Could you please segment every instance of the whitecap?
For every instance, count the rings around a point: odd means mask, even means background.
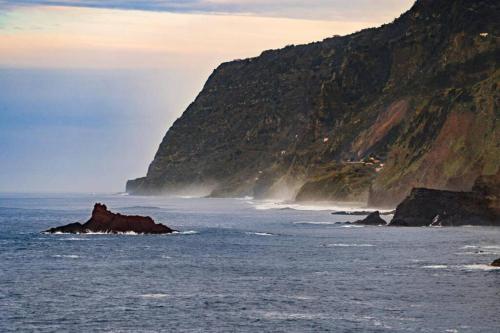
[[[67,241],[87,241],[90,239],[82,238],[75,237],[72,237],[68,238],[64,238],[60,240]]]
[[[325,202],[300,202],[300,203],[288,201],[270,200],[257,200],[249,203],[251,204],[258,210],[265,210],[276,209],[280,210],[287,209],[303,211],[321,211],[344,212],[352,212],[367,211],[369,212],[377,210],[366,207],[363,202],[347,202],[343,203]],[[389,213],[393,210],[378,210],[382,213]]]
[[[128,231],[126,232],[122,232],[117,234],[124,235],[137,235],[141,234],[133,231]]]
[[[108,232],[93,232],[88,230],[84,233],[82,234],[89,235],[109,235],[113,233]],[[76,233],[79,234],[81,233]]]
[[[311,320],[318,319],[323,317],[325,317],[320,314],[314,313],[293,313],[289,312],[269,311],[261,311],[257,313],[259,317],[270,320]]]
[[[336,204],[332,204],[331,202],[315,203],[309,203],[307,202],[303,203],[291,202],[287,201],[265,200],[264,201],[263,200],[252,202],[252,204],[257,210],[263,210],[278,209],[280,210],[287,209],[303,211],[355,211],[362,209],[362,203],[353,202],[350,206],[347,202],[345,206]]]
[[[374,247],[374,245],[370,244],[359,244],[351,243],[353,244],[339,243],[334,243],[332,244],[328,244],[325,246],[330,247]]]
[[[478,246],[472,245],[467,245],[460,248],[463,249],[467,249],[478,248]]]
[[[180,235],[190,235],[197,234],[200,232],[193,230],[190,230],[186,231],[175,231],[171,234]]]
[[[461,249],[469,250],[473,249],[477,251],[473,254],[500,254],[500,246],[496,245],[488,245],[480,246],[472,245],[469,245],[461,247]],[[466,251],[464,252],[469,252],[470,254],[470,251]]]
[[[492,265],[480,264],[471,264],[467,265],[463,265],[459,266],[460,269],[467,270],[478,270],[487,271],[500,270],[500,267],[490,266]]]
[[[307,221],[295,221],[297,222],[293,222],[293,224],[299,224],[322,225],[329,225],[342,224],[341,222],[337,222],[331,221],[325,222]]]
[[[60,258],[67,258],[76,259],[81,257],[77,255],[53,255],[53,257]]]
[[[274,236],[274,234],[262,232],[246,232],[246,234],[250,235],[265,236]]]
[[[146,299],[159,299],[169,297],[169,295],[167,294],[157,293],[153,293],[155,294],[144,294],[139,296]]]
[[[346,224],[347,225],[342,225],[339,227],[346,228],[361,228],[365,227],[364,225],[360,225]]]
[[[477,251],[479,252],[457,252],[454,254],[459,255],[491,255],[491,253],[483,252]]]
[[[445,269],[449,267],[446,265],[424,265],[426,266],[422,266],[422,268],[431,269]]]
[[[254,202],[250,201],[254,199],[254,197],[250,196],[246,196],[244,197],[236,198],[236,200],[242,200],[247,202],[245,203],[249,203],[251,204]]]
[[[317,298],[313,297],[304,295],[290,295],[286,297],[288,298],[298,300],[313,300]]]

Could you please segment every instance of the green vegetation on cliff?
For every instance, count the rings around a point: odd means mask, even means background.
[[[303,200],[369,200],[372,205],[394,205],[410,192],[412,187],[426,187],[456,190],[469,190],[478,175],[494,174],[500,165],[500,133],[499,124],[500,74],[498,64],[500,57],[500,3],[495,0],[418,0],[410,10],[390,24],[341,37],[333,37],[320,42],[263,52],[259,57],[225,63],[215,70],[195,100],[169,130],[163,140],[146,177],[127,182],[127,192],[139,194],[151,194],[178,190],[192,185],[209,188],[213,196],[261,196],[286,195]]]

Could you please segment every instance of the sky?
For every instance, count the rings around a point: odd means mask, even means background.
[[[164,134],[195,97],[212,71],[222,62],[259,55],[263,50],[316,41],[335,35],[342,35],[389,22],[411,7],[414,0],[125,0],[0,0],[0,192],[122,192],[127,179],[144,176]]]

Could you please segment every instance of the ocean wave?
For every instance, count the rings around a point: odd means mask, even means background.
[[[467,245],[460,248],[463,249],[467,249],[478,248],[478,246],[472,245]]]
[[[500,267],[496,267],[486,264],[474,264],[454,265],[450,265],[452,266],[446,265],[439,264],[435,265],[430,265],[422,266],[422,268],[431,269],[455,269],[464,271],[472,271],[476,270],[487,271],[491,271],[500,270]]]
[[[190,235],[197,234],[200,232],[193,230],[190,230],[186,231],[175,231],[171,234],[178,235]]]
[[[101,232],[86,231],[88,232],[80,233],[59,232],[51,233],[47,232],[43,232],[43,234],[56,235],[109,235],[123,235],[128,236],[147,235],[143,233],[138,233],[133,231],[121,232]],[[87,240],[89,239],[77,238],[70,238],[66,239],[61,239],[64,240]]]
[[[287,295],[289,296],[285,296],[290,299],[301,300],[315,300],[316,298],[311,296],[301,295]]]
[[[345,225],[341,225],[340,227],[345,228],[362,228],[366,226],[362,225],[348,224],[347,224],[343,224]]]
[[[298,313],[292,312],[270,311],[257,311],[253,314],[260,318],[270,320],[312,320],[324,318],[325,316],[321,314],[315,313]]]
[[[469,250],[464,252],[458,254],[473,254],[478,255],[489,254],[493,255],[494,254],[500,254],[500,246],[496,245],[482,245],[484,246],[478,245],[467,245],[460,248],[464,250]],[[470,250],[473,250],[476,252],[471,252]]]
[[[275,236],[274,234],[263,232],[246,232],[246,234],[250,235],[265,236]]]
[[[446,269],[450,267],[447,265],[424,265],[426,266],[422,266],[422,268],[431,269]]]
[[[67,258],[76,259],[81,257],[77,255],[54,255],[51,257],[60,258]]]
[[[378,211],[382,214],[389,215],[387,214],[393,213],[393,210],[382,210],[365,207],[363,202],[349,202],[343,203],[321,202],[306,202],[300,203],[296,202],[273,200],[248,200],[246,201],[258,210],[287,210],[310,211],[332,211],[333,214],[342,215],[367,215],[372,212]]]
[[[153,206],[142,206],[138,205],[140,206],[133,206],[118,208],[121,209],[141,209],[154,210],[158,210],[162,209],[161,207]]]
[[[248,203],[253,203],[250,201],[254,199],[254,197],[250,196],[247,196],[243,197],[235,198],[236,200],[245,201]]]
[[[66,238],[60,239],[63,241],[87,241],[90,239],[86,238],[70,237],[71,238]]]
[[[150,299],[159,299],[168,297],[171,295],[159,293],[154,293],[152,294],[144,294],[140,295],[141,298]]]
[[[349,244],[345,243],[335,243],[331,244],[326,244],[327,247],[373,247],[376,245],[368,244],[361,244],[351,243]]]
[[[346,204],[346,206],[338,205],[330,203],[321,203],[317,204],[309,203],[301,203],[282,201],[274,201],[267,200],[265,201],[255,201],[249,202],[258,210],[272,210],[270,209],[282,210],[287,209],[303,211],[358,211],[362,209],[361,203],[352,203],[352,206]]]
[[[338,225],[345,224],[342,222],[338,222],[330,221],[326,222],[314,221],[295,221],[297,222],[293,222],[293,224],[297,224],[302,225],[300,224],[311,225]]]
[[[144,235],[143,233],[139,233],[132,231],[129,231],[125,232],[86,232],[81,234],[84,235],[122,235],[131,236]]]
[[[500,270],[500,267],[497,267],[485,264],[470,264],[468,265],[462,265],[458,267],[459,269],[466,270],[478,270],[487,271]]]

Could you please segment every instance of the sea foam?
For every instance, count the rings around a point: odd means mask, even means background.
[[[263,232],[246,232],[246,234],[250,235],[265,236],[274,236],[274,234]]]

